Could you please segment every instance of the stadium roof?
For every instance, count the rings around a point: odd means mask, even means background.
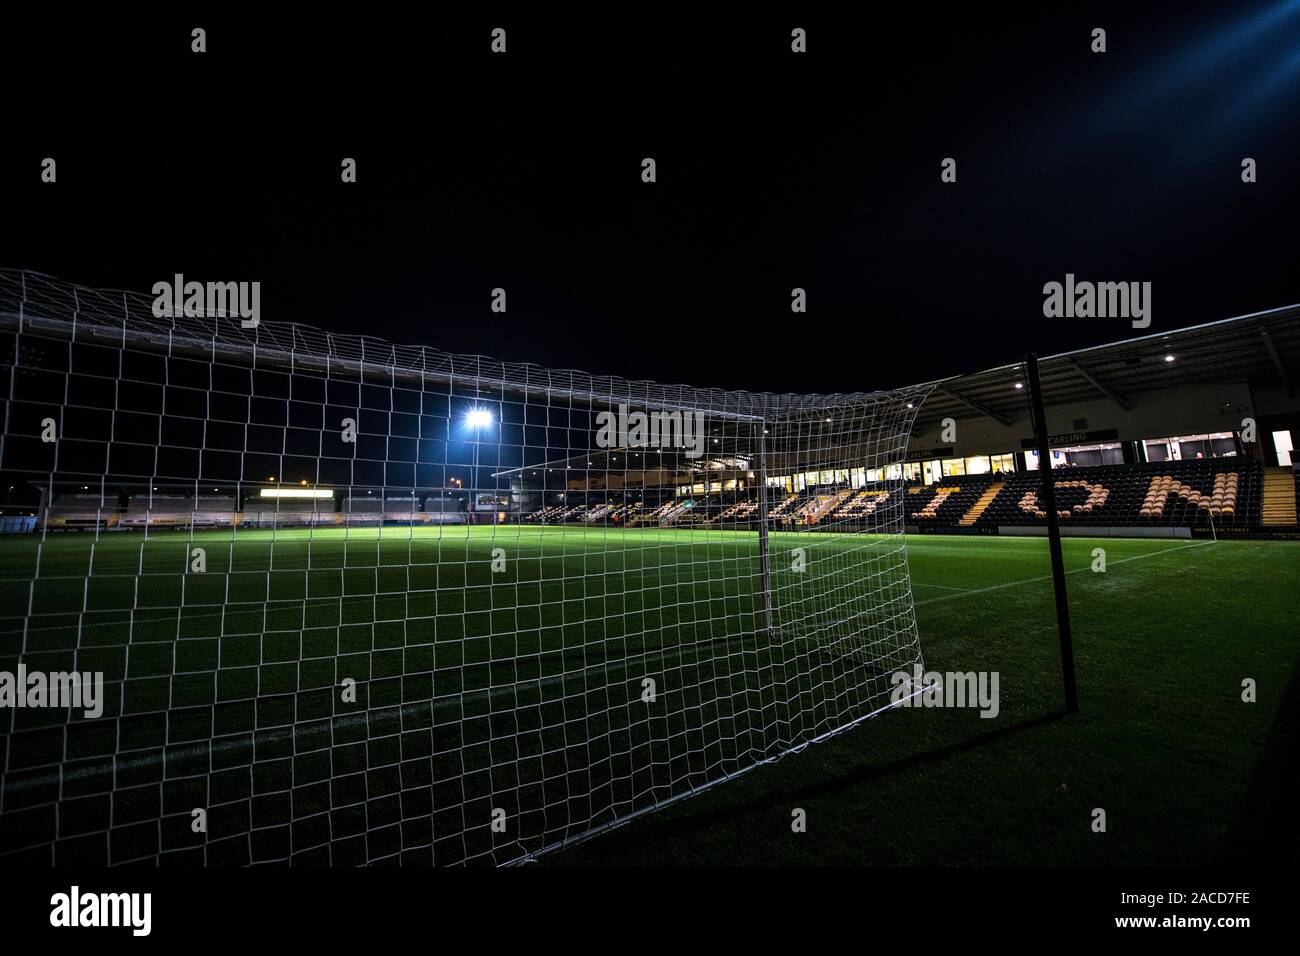
[[[1039,370],[1047,406],[1105,398],[1127,410],[1140,395],[1192,384],[1250,381],[1254,384],[1276,383],[1293,395],[1300,376],[1300,304],[1039,358]],[[918,414],[916,429],[923,429],[946,417],[959,418],[973,410],[1006,424],[1028,417],[1028,390],[1016,388],[1016,382],[1024,383],[1024,360],[1005,366],[927,383],[933,390]]]
[[[1253,384],[1275,383],[1293,392],[1300,377],[1300,304],[1039,358],[1040,374],[1047,406],[1106,398],[1126,410],[1141,396],[1190,384],[1249,381]],[[947,417],[967,417],[972,410],[1008,424],[1018,420],[1028,422],[1028,389],[1015,387],[1025,382],[1023,361],[992,369],[925,383],[931,393],[919,410],[914,429],[919,431]],[[579,474],[621,470],[610,466],[609,457],[632,454],[627,448],[574,452],[572,457],[500,471],[499,476],[560,469]],[[709,456],[693,462],[675,451],[664,451],[662,461],[680,475],[708,469],[717,456],[711,451]],[[753,455],[753,436],[747,438],[742,428],[721,428],[724,454]],[[790,463],[774,459],[769,470],[773,474]]]
[[[731,429],[724,429],[716,442],[726,442],[728,449],[721,452],[712,452],[692,459],[683,449],[665,448],[644,449],[624,447],[576,451],[570,456],[549,461],[504,469],[494,473],[492,477],[503,477],[517,474],[525,478],[564,473],[571,477],[643,471],[652,472],[662,470],[686,480],[695,480],[702,475],[714,472],[746,472],[751,468],[756,449],[752,435],[745,441],[731,433]]]
[[[915,428],[926,428],[946,417],[961,417],[973,410],[1006,424],[1027,417],[1027,390],[1014,388],[1023,378],[1023,362],[890,391],[826,395],[780,395],[653,383],[447,353],[430,347],[397,345],[372,337],[333,334],[299,323],[262,321],[256,329],[245,329],[229,317],[155,317],[152,295],[92,289],[28,271],[0,270],[0,325],[16,325],[46,334],[119,344],[124,341],[171,354],[200,353],[307,372],[337,371],[386,378],[442,381],[485,392],[536,394],[607,405],[624,402],[638,406],[700,410],[713,419],[731,419],[738,425],[774,418],[807,419],[836,407],[907,401],[920,406]],[[1047,406],[1106,397],[1125,410],[1140,395],[1188,384],[1240,381],[1277,383],[1293,394],[1300,375],[1300,304],[1040,358],[1040,372]]]

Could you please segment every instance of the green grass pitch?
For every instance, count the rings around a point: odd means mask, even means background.
[[[573,709],[625,710],[641,673],[683,675],[683,705],[722,727],[744,706],[812,730],[836,725],[845,702],[813,703],[813,687],[799,715],[765,701],[762,685],[799,679],[761,644],[756,535],[738,532],[508,527],[196,532],[111,533],[0,538],[0,668],[11,668],[21,648],[30,668],[100,670],[125,683],[112,712],[124,729],[111,741],[88,721],[69,733],[63,797],[103,793],[108,756],[124,748],[144,758],[117,779],[119,807],[139,785],[141,820],[183,793],[208,771],[207,738],[233,739],[228,770],[271,759],[257,774],[213,775],[203,800],[239,808],[260,790],[285,798],[254,806],[267,857],[336,864],[387,856],[421,862],[433,837],[402,822],[419,816],[456,831],[464,821],[438,818],[437,806],[485,807],[504,790],[521,793],[517,812],[554,820],[556,768],[594,719]],[[906,540],[926,669],[1000,672],[1001,715],[986,721],[973,709],[890,710],[854,730],[543,860],[561,863],[1193,863],[1295,856],[1297,830],[1281,807],[1296,797],[1292,752],[1298,706],[1296,593],[1300,556],[1289,543],[1065,540],[1082,713],[1064,717],[1047,544],[1044,539],[924,536]],[[863,588],[896,599],[899,539],[810,533],[771,535],[778,632],[801,654],[818,645],[871,653],[880,622],[862,602]],[[667,721],[660,741],[596,720],[612,751],[638,749],[650,769],[580,778],[624,812],[670,794],[651,766],[658,761],[694,785],[746,764],[746,735],[673,739],[693,729]],[[22,711],[11,746],[7,817],[39,831],[59,782],[48,770],[50,713]],[[422,782],[408,773],[412,752],[431,768],[432,811],[412,801]],[[807,547],[815,574],[793,585],[784,558],[791,547]],[[338,681],[350,675],[363,683],[354,721],[336,702]],[[834,682],[845,665],[804,656],[801,668]],[[195,861],[243,863],[244,838]],[[362,777],[364,792],[351,798],[331,778]],[[187,574],[191,547],[204,548],[207,572]],[[165,849],[185,846],[185,826],[162,836]],[[465,846],[490,850],[492,837],[478,827]],[[1242,679],[1257,681],[1258,703],[1241,702]],[[790,832],[793,808],[807,811],[807,833]],[[1107,833],[1091,832],[1092,809],[1106,809]],[[506,753],[490,744],[505,726],[516,742]],[[471,739],[465,752],[445,744],[452,730]],[[492,548],[505,549],[506,571],[492,573]],[[1106,572],[1092,572],[1094,547],[1106,549]],[[721,677],[713,665],[725,652],[737,670]],[[59,833],[76,832],[75,813]]]

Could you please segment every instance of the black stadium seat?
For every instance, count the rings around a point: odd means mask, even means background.
[[[1064,525],[1133,527],[1206,525],[1212,519],[1216,525],[1252,527],[1260,523],[1260,465],[1247,459],[1234,457],[1126,465],[1054,469],[1058,512]],[[1008,476],[1004,487],[977,521],[982,526],[1046,524],[1046,517],[1037,498],[1041,484],[1037,471]]]

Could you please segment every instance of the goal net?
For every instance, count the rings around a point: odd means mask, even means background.
[[[903,456],[924,389],[801,397],[660,385],[455,355],[277,322],[244,323],[226,315],[155,317],[150,296],[85,289],[28,273],[0,273],[0,329],[6,354],[1,465],[7,493],[0,529],[0,859],[8,863],[447,864],[519,862],[596,834],[845,730],[891,706],[894,674],[921,663],[903,535]]]

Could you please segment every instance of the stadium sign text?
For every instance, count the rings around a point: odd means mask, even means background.
[[[1119,440],[1119,431],[1115,429],[1100,429],[1087,431],[1076,431],[1048,436],[1049,447],[1058,447],[1067,445]],[[1037,439],[1033,436],[1021,439],[1021,445],[1023,449],[1033,449],[1037,447]]]
[[[186,282],[182,274],[175,274],[173,282],[161,281],[155,283],[152,289],[155,298],[152,309],[154,316],[159,318],[216,316],[221,317],[240,317],[243,329],[256,328],[260,320],[260,282]]]
[[[1042,314],[1049,318],[1129,318],[1133,328],[1144,329],[1151,325],[1151,282],[1106,282],[1076,281],[1073,273],[1067,273],[1064,284],[1052,280],[1043,286],[1044,301]]]
[[[685,458],[694,459],[703,456],[705,441],[705,429],[702,412],[677,411],[669,412],[630,412],[627,404],[619,404],[617,414],[611,410],[600,412],[596,418],[598,428],[596,443],[599,448],[680,448],[685,450]]]
[[[24,663],[19,663],[16,672],[0,671],[0,708],[80,708],[87,719],[99,718],[103,712],[103,690],[104,676],[102,672],[81,673],[29,671]]]

